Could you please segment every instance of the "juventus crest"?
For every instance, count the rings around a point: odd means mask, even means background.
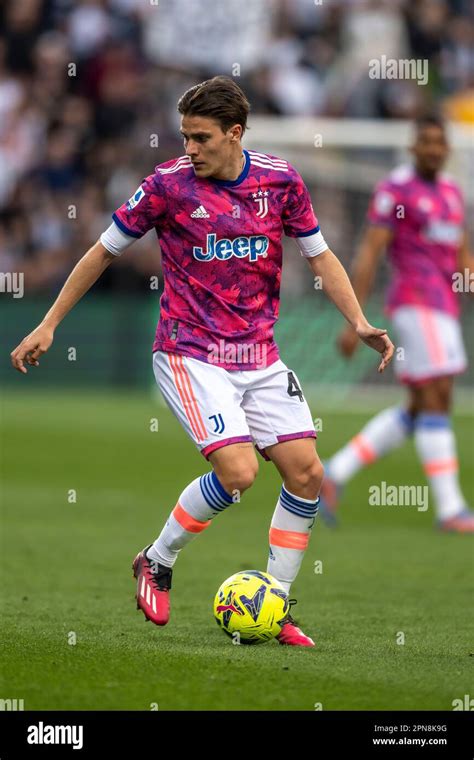
[[[258,218],[263,219],[268,213],[268,196],[269,192],[266,190],[264,191],[261,189],[257,192],[252,193],[252,197],[254,202],[258,204],[258,209],[256,215]]]

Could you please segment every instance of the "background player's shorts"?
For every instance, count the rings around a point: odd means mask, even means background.
[[[459,321],[448,313],[426,307],[404,305],[397,308],[392,315],[396,346],[404,349],[404,355],[394,361],[394,371],[401,381],[410,384],[422,383],[438,377],[454,375],[463,372],[468,364]]]
[[[279,359],[268,367],[255,370],[233,371],[186,356],[157,351],[153,355],[153,367],[157,383],[168,405],[195,444],[206,458],[215,450],[223,446],[240,442],[253,442],[264,458],[269,460],[264,448],[280,442],[306,437],[317,438],[309,406],[303,396],[297,376]]]

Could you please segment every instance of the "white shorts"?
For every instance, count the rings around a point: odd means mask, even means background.
[[[259,452],[267,460],[266,447],[288,440],[317,436],[309,407],[302,393],[297,376],[280,359],[264,369],[231,371],[190,357],[156,350],[153,356],[153,367],[156,381],[168,405],[199,450],[207,459],[212,452],[221,447],[238,442],[253,442]]]
[[[464,371],[468,365],[459,320],[445,312],[421,306],[404,305],[397,308],[392,314],[392,318],[397,346],[394,364],[395,373],[402,382],[410,384],[422,383],[438,377],[455,375]],[[398,351],[402,348],[403,352]]]

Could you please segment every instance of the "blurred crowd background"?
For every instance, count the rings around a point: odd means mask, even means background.
[[[178,133],[177,100],[185,89],[217,73],[233,75],[249,96],[254,114],[374,118],[385,120],[415,117],[434,105],[454,120],[473,121],[472,100],[474,85],[474,22],[470,0],[239,0],[14,0],[0,5],[0,272],[23,271],[28,293],[55,294],[74,264],[110,223],[110,213],[130,196],[138,184],[157,164],[183,152]],[[155,237],[150,234],[104,274],[98,287],[103,290],[139,291],[159,269]],[[398,59],[410,57],[429,59],[429,84],[423,87],[410,80],[371,80],[367,74],[367,59],[383,56]]]

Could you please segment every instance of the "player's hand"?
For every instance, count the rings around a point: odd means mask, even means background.
[[[377,328],[367,324],[365,326],[356,328],[356,332],[358,336],[364,343],[378,352],[382,355],[382,360],[378,368],[379,373],[384,371],[393,357],[394,350],[394,346],[389,337],[386,330]]]
[[[53,328],[44,325],[40,325],[28,335],[22,341],[11,353],[11,358],[12,366],[20,372],[26,374],[27,370],[24,364],[25,362],[31,366],[39,366],[39,357],[47,351],[53,342],[54,332]]]
[[[337,339],[337,345],[340,352],[344,357],[349,358],[353,355],[359,343],[359,338],[357,333],[353,327],[348,324],[340,333]]]

